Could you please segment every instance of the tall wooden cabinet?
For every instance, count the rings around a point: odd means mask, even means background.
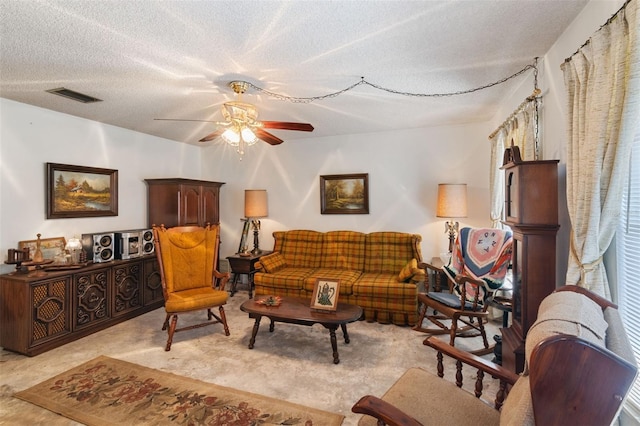
[[[195,225],[204,226],[208,223],[213,224],[219,224],[219,205],[220,187],[225,183],[179,178],[165,178],[161,179],[145,179],[148,189],[148,226],[159,225],[163,224],[167,227]]]
[[[524,369],[524,342],[529,329],[536,319],[538,308],[542,300],[556,289],[556,236],[559,228],[558,219],[558,175],[557,168],[558,160],[538,161],[518,161],[518,155],[514,158],[506,156],[507,161],[502,168],[505,173],[505,214],[506,220],[502,222],[512,229],[514,240],[512,265],[513,271],[513,305],[512,322],[509,328],[502,328],[502,365],[519,374]]]

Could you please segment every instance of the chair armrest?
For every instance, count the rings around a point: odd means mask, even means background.
[[[356,402],[352,408],[352,412],[371,416],[389,425],[418,426],[422,426],[422,424],[412,417],[390,404],[377,397],[370,395],[366,395]]]
[[[213,285],[214,288],[218,287],[219,290],[224,290],[226,285],[230,278],[230,273],[226,272],[222,273],[216,270],[213,271],[214,276],[214,280]]]
[[[518,380],[519,375],[499,365],[478,356],[449,345],[448,343],[441,339],[431,336],[424,341],[424,344],[433,348],[438,351],[463,363],[476,368],[504,382],[509,385],[513,385]]]

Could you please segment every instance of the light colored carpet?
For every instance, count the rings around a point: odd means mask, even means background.
[[[225,337],[222,326],[216,325],[177,333],[170,352],[165,352],[166,333],[160,330],[165,314],[162,308],[31,358],[3,350],[0,355],[0,424],[22,424],[73,425],[77,423],[11,396],[15,392],[23,390],[85,362],[102,355],[208,382],[344,415],[344,425],[356,425],[360,416],[350,412],[351,407],[362,395],[369,394],[380,396],[409,368],[417,366],[435,372],[436,352],[422,343],[426,335],[408,328],[360,321],[348,325],[350,344],[345,344],[341,332],[337,332],[340,363],[334,365],[328,330],[318,324],[312,327],[277,323],[273,333],[268,332],[268,321],[263,320],[253,350],[247,348],[254,322],[238,308],[247,297],[246,291],[238,291],[225,307],[231,335]],[[491,401],[499,384],[486,377],[485,397]],[[473,390],[476,370],[464,369],[465,388]],[[460,339],[460,347],[480,348],[481,342],[477,339]],[[454,382],[455,368],[453,362],[447,362],[444,378]],[[497,332],[498,323],[489,326],[489,337]],[[179,325],[189,322],[190,317],[180,318]]]

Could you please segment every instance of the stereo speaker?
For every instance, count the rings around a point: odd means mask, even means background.
[[[155,253],[155,245],[153,233],[152,229],[144,229],[140,231],[141,236],[142,250],[142,255],[147,255]]]
[[[82,244],[88,260],[91,260],[95,263],[100,263],[114,260],[115,252],[115,240],[114,233],[97,233],[93,234],[82,234]]]

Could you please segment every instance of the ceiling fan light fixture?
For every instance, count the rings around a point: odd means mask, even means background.
[[[256,143],[258,139],[256,135],[251,128],[244,126],[243,125],[241,132],[242,138],[249,146],[254,144]]]
[[[239,144],[240,140],[240,133],[236,132],[234,128],[228,128],[222,133],[221,137],[229,144],[233,146],[237,146]]]

